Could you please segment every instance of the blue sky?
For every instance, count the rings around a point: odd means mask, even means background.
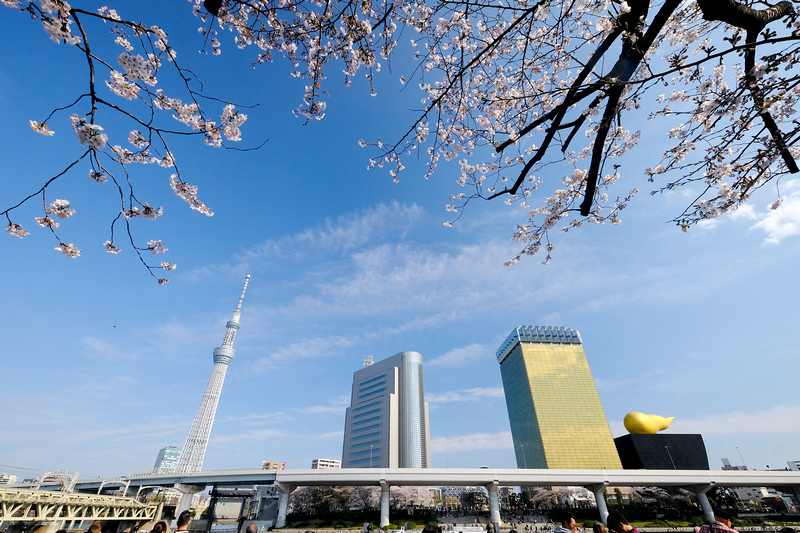
[[[52,237],[33,223],[37,205],[22,208],[14,218],[32,232],[25,240],[0,235],[2,378],[0,428],[0,472],[25,473],[61,468],[89,477],[126,475],[133,469],[151,467],[161,446],[182,446],[212,369],[212,350],[220,344],[246,274],[253,275],[243,307],[235,361],[230,365],[205,461],[204,469],[258,468],[263,460],[286,461],[288,468],[308,468],[315,457],[339,458],[351,380],[368,354],[379,360],[407,349],[424,355],[426,400],[430,403],[433,467],[515,467],[495,350],[516,325],[561,325],[579,329],[614,437],[625,433],[621,419],[631,410],[676,417],[669,432],[703,433],[712,469],[720,468],[722,456],[760,470],[800,458],[800,394],[795,383],[800,370],[796,339],[800,218],[800,180],[781,182],[782,207],[769,212],[775,188],[758,192],[748,207],[684,233],[668,222],[698,193],[689,189],[651,197],[640,169],[655,164],[646,145],[626,159],[619,193],[633,186],[642,190],[617,227],[588,227],[558,236],[551,265],[534,256],[508,268],[502,263],[518,251],[510,237],[525,210],[500,203],[473,204],[453,228],[446,228],[448,195],[459,192],[457,165],[443,167],[426,181],[422,164],[410,164],[397,185],[382,170],[367,170],[369,153],[357,141],[396,136],[407,129],[420,96],[412,86],[400,91],[401,63],[378,79],[378,96],[372,97],[360,80],[347,90],[335,72],[327,81],[331,95],[325,121],[305,125],[290,112],[300,104],[303,84],[290,77],[285,62],[249,69],[250,56],[227,43],[220,58],[195,52],[202,46],[189,5],[143,2],[132,16],[165,27],[185,66],[197,71],[208,93],[258,107],[247,111],[243,147],[269,141],[258,151],[232,152],[206,147],[196,139],[181,140],[172,147],[184,174],[216,214],[210,219],[188,209],[168,188],[169,171],[155,167],[134,169],[143,197],[166,212],[157,222],[137,220],[134,229],[142,239],[161,238],[170,250],[163,259],[178,264],[168,285],[158,286],[127,249],[115,257],[101,249],[116,208],[112,189],[88,181],[83,166],[54,186],[48,198],[68,198],[78,212],[61,226],[62,237],[83,250],[76,260],[61,256]],[[81,153],[65,112],[52,119],[53,138],[37,135],[27,125],[74,98],[85,70],[76,49],[50,42],[38,23],[2,7],[0,42],[23,52],[0,56],[0,115],[5,128],[0,185],[1,210],[17,202]],[[123,145],[125,128],[101,117],[99,122]]]

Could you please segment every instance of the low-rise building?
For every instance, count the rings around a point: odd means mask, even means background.
[[[312,460],[312,469],[332,469],[341,468],[341,462],[340,460],[320,458],[316,458]]]

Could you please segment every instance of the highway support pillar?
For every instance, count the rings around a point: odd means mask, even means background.
[[[176,514],[176,518],[171,525],[171,529],[175,529],[177,526],[177,518],[184,510],[190,510],[192,502],[193,496],[206,488],[205,485],[195,485],[178,483],[174,485],[175,489],[182,493]]]
[[[588,487],[594,494],[598,511],[600,516],[600,521],[605,524],[609,513],[605,497],[605,493],[607,484],[601,484],[597,485],[593,485]]]
[[[703,512],[705,518],[709,524],[714,524],[714,517],[713,510],[707,497],[706,492],[711,489],[713,485],[705,485],[703,486],[695,486],[694,491],[696,494],[699,503]]]
[[[494,481],[493,483],[485,485],[488,492],[489,498],[490,517],[493,527],[495,533],[500,533],[501,519],[498,492],[499,481]]]
[[[379,527],[382,529],[386,528],[390,522],[389,516],[390,510],[390,485],[383,480],[381,480],[380,485],[381,490],[380,503],[380,522]]]
[[[276,528],[281,528],[286,526],[286,520],[288,509],[288,502],[289,496],[296,486],[275,481],[274,485],[278,490],[278,512],[275,525]]]

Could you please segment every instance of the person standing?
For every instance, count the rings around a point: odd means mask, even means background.
[[[609,533],[639,533],[638,529],[630,525],[625,517],[620,512],[613,511],[608,514],[606,521]]]
[[[176,532],[187,532],[191,521],[191,513],[188,509],[179,514],[177,521],[177,527]]]
[[[573,515],[569,513],[565,513],[561,518],[561,525],[557,526],[553,529],[553,533],[577,533],[577,528],[576,521]]]
[[[732,528],[732,524],[731,515],[726,511],[722,509],[713,509],[714,521],[712,525],[703,525],[700,529],[698,533],[738,533],[736,530]]]

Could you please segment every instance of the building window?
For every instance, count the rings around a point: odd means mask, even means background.
[[[366,438],[374,437],[380,435],[380,432],[374,432],[372,433],[371,433],[352,438],[351,440],[360,440]]]
[[[363,395],[360,395],[358,398],[359,400],[385,391],[386,390],[385,387],[380,389],[379,389]]]
[[[380,426],[380,424],[375,424],[373,425],[367,426],[365,427],[352,430],[352,433],[357,433],[381,427]]]
[[[366,442],[353,445],[351,445],[351,449],[354,449],[363,447],[368,446],[375,445],[380,443],[380,440],[373,440],[375,441]]]
[[[361,388],[359,392],[363,392],[376,388],[376,387],[385,385],[385,379],[384,381],[377,383],[365,388]]]
[[[353,426],[355,426],[370,422],[375,421],[380,419],[379,415],[378,417],[374,417],[372,418],[366,419],[356,422],[353,423]]]
[[[379,376],[363,382],[360,385],[359,383],[359,387],[361,387],[365,385],[385,378],[385,374],[382,374]]]
[[[368,455],[372,453],[377,453],[382,450],[379,448],[374,448],[371,450],[365,450],[362,452],[355,452],[350,454],[350,457],[355,457],[361,455]]]
[[[359,412],[365,409],[380,405],[380,401],[378,401],[367,405],[359,407],[353,410],[353,412]]]

